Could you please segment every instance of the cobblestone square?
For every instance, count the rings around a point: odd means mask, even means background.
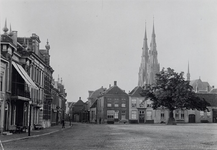
[[[72,128],[68,128],[52,134],[28,139],[20,140],[12,142],[3,143],[5,150],[91,150],[105,150],[141,150],[146,149],[150,150],[161,149],[189,149],[193,150],[204,149],[217,149],[217,128],[216,124],[180,124],[173,126],[166,125],[160,124],[122,124],[108,125],[102,124],[98,125],[94,124],[73,124]]]

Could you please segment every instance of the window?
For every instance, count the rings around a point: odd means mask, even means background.
[[[141,114],[144,114],[144,111],[143,110],[138,112]]]
[[[204,115],[204,111],[200,111],[200,116],[203,117]]]
[[[123,102],[121,106],[123,107],[126,107],[126,104],[124,103]]]
[[[115,117],[113,118],[118,119],[118,117],[119,111],[115,111]]]
[[[114,117],[114,110],[107,110],[107,119],[113,119]]]
[[[211,112],[207,112],[207,117],[210,117],[211,116]]]
[[[107,115],[107,118],[112,119],[113,117],[113,115]]]
[[[139,105],[140,107],[144,107],[145,101],[145,100],[140,99],[139,101]]]
[[[113,100],[111,98],[107,98],[108,102],[109,101]]]
[[[152,111],[147,111],[147,120],[151,120],[152,118]]]
[[[119,107],[119,104],[115,104],[115,107]]]
[[[131,118],[133,119],[137,119],[137,111],[136,110],[132,110],[131,115],[132,115]]]
[[[177,111],[179,110],[175,111],[175,118],[178,119],[179,119],[179,111]]]
[[[136,99],[132,99],[132,104],[131,105],[132,107],[136,107]]]
[[[111,107],[111,103],[107,103],[107,107]]]
[[[161,119],[164,119],[164,111],[161,111]]]
[[[0,76],[0,91],[2,91],[2,88],[3,84],[2,86],[3,82],[3,76]]]

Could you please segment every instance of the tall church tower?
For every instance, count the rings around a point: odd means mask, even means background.
[[[146,26],[145,28],[145,34],[144,38],[142,51],[141,64],[139,70],[139,75],[138,73],[139,78],[138,85],[142,87],[143,86],[146,84],[147,84],[148,80],[147,73],[147,68],[149,56],[148,55],[148,46],[147,41]]]
[[[160,69],[160,64],[158,63],[157,54],[158,56],[156,45],[156,37],[155,33],[154,24],[153,25],[152,38],[150,46],[150,50],[148,50],[147,41],[146,29],[145,32],[145,36],[143,45],[142,60],[139,71],[139,78],[138,85],[141,86],[145,86],[147,84],[151,84],[155,83],[155,74],[159,73]]]

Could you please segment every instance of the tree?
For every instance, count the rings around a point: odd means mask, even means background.
[[[167,124],[176,124],[173,115],[173,111],[176,109],[193,109],[202,110],[200,111],[208,110],[207,108],[210,104],[205,101],[204,99],[200,99],[200,98],[196,96],[195,91],[194,93],[193,88],[189,83],[189,81],[185,81],[184,77],[183,76],[184,72],[178,73],[176,73],[173,69],[169,68],[166,71],[163,67],[162,72],[161,70],[159,74],[156,74],[156,83],[151,85],[147,85],[142,92],[141,95],[145,97],[150,99],[153,103],[152,105],[153,109],[156,109],[163,106],[169,109],[169,118],[167,122]]]

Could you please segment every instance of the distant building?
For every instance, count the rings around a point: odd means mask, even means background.
[[[195,93],[202,93],[206,94],[207,93],[217,94],[217,88],[214,88],[214,86],[209,86],[211,85],[207,82],[202,81],[199,77],[199,79],[191,80],[190,79],[189,63],[188,65],[187,80],[188,81],[189,81],[191,86],[192,86]]]
[[[51,92],[52,96],[51,109],[51,124],[54,125],[60,123],[62,119],[66,119],[65,116],[66,109],[66,105],[67,99],[66,98],[67,94],[65,90],[64,86],[62,82],[62,78],[60,82],[58,77],[58,81],[52,80],[52,87]]]
[[[88,103],[89,119],[90,122],[95,123],[96,121],[96,104],[97,98],[103,94],[106,90],[107,89],[102,87],[94,91],[89,91]]]
[[[76,103],[73,104],[71,110],[72,108],[72,121],[77,122],[88,122],[89,118],[88,109],[88,104],[82,101],[80,96],[79,99]]]
[[[97,101],[93,102],[97,104],[94,104],[95,107],[96,105],[96,119],[97,123],[109,123],[122,122],[127,122],[129,117],[129,98],[128,94],[117,86],[117,82],[115,81],[114,80],[114,85],[108,89],[98,97]]]
[[[142,88],[140,86],[136,86],[129,94],[129,122],[132,123],[154,123],[154,111],[151,106],[152,102],[149,99],[147,100],[139,94],[142,92]]]

